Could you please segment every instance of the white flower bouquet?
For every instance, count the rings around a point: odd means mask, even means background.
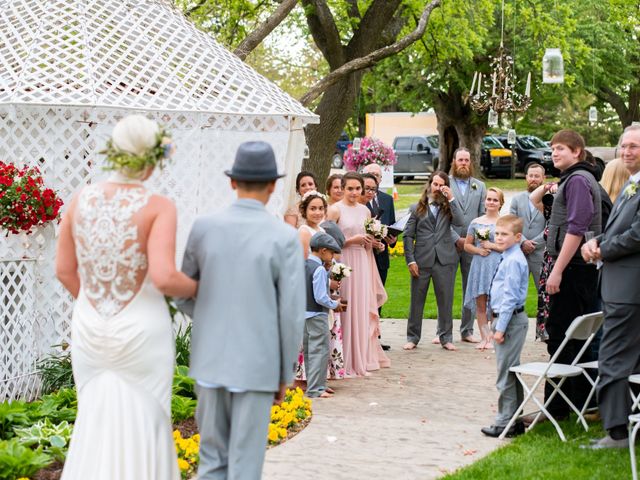
[[[490,228],[478,228],[480,229],[476,229],[476,236],[478,240],[483,241],[488,241],[490,238],[490,232],[491,234]]]
[[[365,232],[375,237],[376,239],[380,240],[388,235],[388,227],[380,222],[380,220],[372,218],[368,218],[365,222],[364,226],[365,228]]]
[[[336,262],[331,266],[330,271],[330,276],[332,280],[340,281],[344,278],[349,277],[352,271],[350,267],[342,263]]]

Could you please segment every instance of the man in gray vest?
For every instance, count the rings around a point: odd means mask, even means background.
[[[464,251],[464,243],[470,223],[476,218],[484,214],[485,208],[486,187],[483,182],[473,177],[473,163],[468,149],[461,147],[454,152],[450,175],[450,184],[453,195],[458,201],[463,213],[464,221],[462,226],[452,226],[452,235],[459,258],[459,263],[462,276],[462,289],[463,295],[462,302],[464,306],[464,297],[472,259],[472,255]],[[461,323],[460,332],[462,341],[473,343],[479,343],[478,339],[473,336],[474,312],[470,309],[463,306],[461,317]]]
[[[231,186],[237,193],[238,199],[222,212],[198,218],[194,224],[188,240],[182,270],[191,277],[200,280],[196,302],[181,302],[180,308],[193,318],[190,375],[195,378],[198,398],[196,417],[201,437],[198,476],[200,480],[235,479],[260,480],[262,471],[272,403],[283,399],[287,385],[292,382],[294,367],[302,335],[305,307],[305,289],[303,253],[296,231],[269,213],[265,207],[279,177],[272,148],[266,142],[245,142],[239,146],[232,169],[225,172],[231,179]]]
[[[512,200],[510,206],[510,213],[522,218],[524,223],[521,248],[527,260],[529,270],[533,278],[537,290],[539,286],[539,281],[543,258],[544,247],[543,234],[545,222],[542,212],[535,208],[529,198],[529,194],[545,182],[545,171],[543,166],[539,164],[533,163],[528,166],[525,179],[527,183],[527,191],[517,194]]]
[[[548,354],[553,356],[562,342],[568,327],[576,317],[593,311],[593,300],[597,287],[597,271],[595,265],[586,263],[581,256],[580,247],[584,242],[585,233],[590,232],[598,236],[601,232],[601,202],[599,185],[594,177],[595,168],[585,161],[585,144],[582,136],[572,130],[561,130],[551,139],[552,157],[555,166],[561,173],[549,220],[546,247],[553,260],[553,266],[547,280],[546,289],[550,296],[549,317],[546,324]],[[582,375],[566,381],[562,390],[575,405],[581,408],[590,392],[590,385]],[[549,412],[556,418],[568,417],[570,408],[560,395],[556,395],[548,407]],[[580,341],[570,341],[558,358],[558,362],[571,364],[584,343]],[[553,389],[549,384],[545,386],[545,398],[549,397]]]

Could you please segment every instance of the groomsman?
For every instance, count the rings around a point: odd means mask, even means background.
[[[453,195],[458,201],[462,209],[464,220],[462,226],[452,226],[452,235],[459,258],[459,262],[462,278],[463,305],[465,292],[472,259],[472,255],[464,251],[464,244],[468,228],[472,220],[484,214],[485,210],[484,204],[486,195],[486,188],[484,183],[473,176],[473,166],[469,150],[461,146],[455,151],[450,173],[450,182]],[[464,306],[461,316],[461,325],[460,332],[462,341],[472,343],[479,343],[478,339],[473,336],[474,312]]]
[[[519,193],[512,199],[509,212],[523,219],[524,225],[521,247],[527,261],[529,270],[535,282],[536,289],[539,289],[539,281],[543,258],[544,247],[543,234],[545,226],[545,220],[543,214],[538,209],[534,207],[529,198],[530,193],[544,183],[545,177],[545,171],[543,166],[532,162],[527,169],[526,173],[527,191]]]
[[[600,284],[605,319],[599,355],[599,371],[600,379],[597,392],[599,407],[604,427],[609,433],[591,447],[595,449],[610,448],[626,448],[628,444],[628,417],[631,411],[628,376],[640,371],[640,273],[640,154],[640,126],[632,126],[625,129],[620,142],[621,158],[631,176],[616,201],[603,234],[588,242],[581,248],[584,261],[602,261]]]
[[[231,206],[219,213],[198,218],[190,233],[183,262],[183,272],[200,281],[196,301],[181,303],[181,309],[193,317],[190,375],[195,378],[198,398],[196,418],[201,436],[198,476],[199,480],[228,479],[259,480],[261,476],[272,403],[283,400],[287,384],[292,382],[295,361],[301,341],[306,299],[303,254],[297,232],[268,212],[265,207],[279,178],[274,153],[270,145],[264,142],[245,142],[239,146],[232,169],[225,172],[238,198]]]

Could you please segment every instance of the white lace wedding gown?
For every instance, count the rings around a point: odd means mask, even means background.
[[[78,413],[62,480],[176,480],[180,478],[171,428],[171,389],[174,360],[174,348],[170,317],[163,296],[147,278],[147,257],[139,237],[140,211],[146,204],[150,195],[142,186],[119,186],[109,197],[101,184],[84,188],[80,195],[74,221],[74,238],[82,286],[72,316],[72,361],[78,396]]]

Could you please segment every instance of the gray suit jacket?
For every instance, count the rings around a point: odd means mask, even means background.
[[[457,241],[461,237],[466,237],[468,228],[471,222],[476,218],[484,214],[485,210],[484,203],[486,195],[486,188],[483,182],[473,177],[470,178],[470,184],[465,195],[462,194],[453,176],[449,176],[451,188],[455,199],[459,202],[463,216],[463,222],[452,229],[453,241]]]
[[[539,210],[534,208],[532,214],[530,204],[529,193],[525,191],[518,194],[512,199],[510,207],[510,213],[518,216],[523,219],[524,223],[523,232],[523,240],[531,240],[537,243],[535,250],[528,256],[533,260],[541,262],[543,257],[544,247],[543,234],[545,226],[545,220],[543,214]]]
[[[603,263],[601,278],[601,294],[603,301],[612,303],[633,304],[640,305],[640,187],[639,192],[629,198],[623,190],[616,200],[603,234],[598,237]]]
[[[453,217],[451,221],[446,215],[440,214],[436,220],[429,210],[423,215],[419,216],[416,212],[416,203],[409,208],[410,215],[403,233],[406,264],[416,262],[419,268],[432,267],[437,259],[443,265],[455,264],[459,258],[454,243],[452,232],[452,228],[460,227],[463,221],[463,216],[458,200],[454,198],[450,205]]]
[[[295,230],[269,213],[261,202],[248,199],[239,199],[222,212],[197,219],[190,233],[184,257],[182,269],[186,274],[200,281],[196,301],[179,302],[179,308],[193,318],[190,374],[196,379],[207,383],[253,391],[277,391],[280,383],[290,383],[293,378],[294,367],[301,341],[306,299],[302,248]]]

